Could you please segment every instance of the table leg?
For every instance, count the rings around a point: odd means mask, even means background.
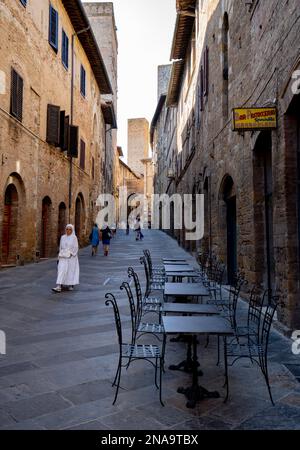
[[[229,386],[228,369],[228,365],[227,348],[227,339],[225,335],[224,340],[224,356],[225,374],[225,379],[226,393],[226,397],[224,401],[225,404],[228,400],[229,396]]]
[[[193,360],[192,358],[193,366],[193,377],[192,386],[187,388],[181,388],[183,387],[178,388],[177,392],[186,396],[187,400],[188,400],[186,406],[191,409],[195,408],[197,402],[206,398],[220,398],[220,394],[217,392],[210,392],[203,387],[199,385],[198,380],[198,367],[197,342],[197,337],[193,335]]]
[[[179,371],[181,370],[187,373],[193,373],[194,361],[193,363],[192,352],[192,338],[189,336],[187,336],[188,340],[187,353],[186,359],[177,365],[173,365],[169,366],[169,370],[174,371]],[[200,366],[199,362],[197,360],[197,376],[203,376],[203,372],[202,371],[198,371],[198,367]]]

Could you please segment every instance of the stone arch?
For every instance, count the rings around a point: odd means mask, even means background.
[[[80,192],[77,196],[75,204],[75,230],[78,240],[79,244],[82,245],[84,244],[85,230],[85,222],[86,216],[85,207],[85,203],[83,194]]]
[[[273,218],[273,176],[272,153],[272,136],[270,131],[264,131],[259,133],[256,140],[253,152],[253,182],[254,204],[255,262],[255,278],[257,283],[272,291],[275,284],[275,270],[274,247]]]
[[[2,265],[14,265],[18,262],[23,259],[21,247],[21,240],[20,231],[25,203],[25,189],[23,181],[20,175],[16,173],[11,173],[5,184],[3,194],[2,219],[1,248],[1,257]]]

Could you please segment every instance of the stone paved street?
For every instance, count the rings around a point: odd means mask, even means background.
[[[176,392],[178,386],[190,384],[190,375],[166,371],[163,381],[163,397],[166,405],[164,409],[160,404],[155,386],[153,367],[142,362],[133,364],[128,371],[124,371],[121,382],[122,388],[116,406],[112,406],[114,390],[111,385],[116,368],[118,355],[112,310],[105,306],[104,294],[108,291],[118,293],[126,336],[130,331],[128,302],[119,290],[120,283],[127,279],[127,268],[130,264],[143,274],[138,260],[144,248],[150,248],[157,264],[162,256],[170,257],[181,256],[191,259],[171,238],[158,231],[145,232],[145,242],[135,242],[133,234],[128,237],[121,231],[112,243],[111,255],[105,260],[101,251],[97,258],[91,259],[90,249],[83,249],[80,254],[81,274],[81,285],[73,293],[65,292],[60,295],[53,294],[50,289],[55,285],[56,261],[52,260],[0,272],[0,328],[7,333],[7,356],[0,356],[0,425],[2,429],[88,429],[105,430],[109,429],[180,430],[233,429],[300,429],[300,384],[292,372],[300,377],[300,358],[291,354],[291,342],[274,332],[272,336],[270,360],[270,377],[276,404],[275,408],[271,405],[262,375],[256,366],[242,362],[230,368],[230,400],[224,405],[223,368],[216,366],[216,342],[212,338],[208,350],[201,345],[201,359],[204,376],[200,383],[211,389],[220,391],[222,398],[205,400],[194,410],[186,410],[184,397]],[[181,343],[168,343],[166,353],[167,367],[185,358],[185,345]]]

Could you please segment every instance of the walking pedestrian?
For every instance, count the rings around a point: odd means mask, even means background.
[[[100,242],[100,234],[99,229],[97,224],[94,224],[93,228],[90,235],[90,240],[92,247],[92,257],[96,255],[98,251],[98,247]]]
[[[104,254],[104,256],[108,256],[109,253],[110,243],[112,237],[112,233],[108,225],[102,230],[102,239]]]
[[[79,272],[78,249],[79,249],[77,236],[76,237],[73,225],[70,224],[66,226],[66,233],[61,237],[59,253],[58,258],[58,264],[57,268],[58,272],[57,277],[56,287],[52,289],[55,293],[60,293],[62,290],[62,286],[66,286],[68,290],[73,291],[75,285],[79,285]]]
[[[136,241],[143,240],[144,236],[142,233],[141,228],[141,222],[139,217],[138,217],[135,224],[136,240]]]

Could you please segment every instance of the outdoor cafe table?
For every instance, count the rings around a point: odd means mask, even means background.
[[[172,278],[173,282],[175,280],[179,282],[180,282],[185,278],[189,279],[190,280],[202,277],[201,276],[198,272],[170,272],[169,271],[165,272],[166,279]]]
[[[187,262],[186,259],[173,259],[169,258],[171,259],[164,258],[163,261],[164,264],[173,263],[185,263]]]
[[[174,264],[170,265],[168,264],[164,264],[164,268],[166,273],[169,272],[194,272],[195,270],[191,265],[187,264],[186,265],[182,264],[178,265]]]
[[[198,345],[197,336],[200,335],[204,335],[208,336],[213,335],[224,338],[224,351],[225,373],[225,378],[226,394],[225,403],[228,399],[229,391],[227,352],[227,337],[233,336],[233,332],[229,323],[223,318],[218,316],[208,317],[191,316],[187,317],[179,316],[164,316],[162,319],[165,332],[165,335],[180,334],[192,336],[193,348],[192,365],[193,369],[192,374],[192,386],[185,388],[180,387],[177,392],[186,396],[187,400],[186,408],[193,408],[196,406],[197,402],[206,398],[219,398],[220,396],[218,392],[210,392],[198,384],[198,366],[197,343]]]
[[[162,313],[166,315],[166,314],[170,314],[202,315],[209,316],[214,315],[219,315],[218,309],[213,305],[192,304],[182,303],[164,303]]]
[[[205,286],[201,283],[165,283],[164,294],[165,298],[172,297],[192,297],[201,298],[210,296],[209,292]]]

